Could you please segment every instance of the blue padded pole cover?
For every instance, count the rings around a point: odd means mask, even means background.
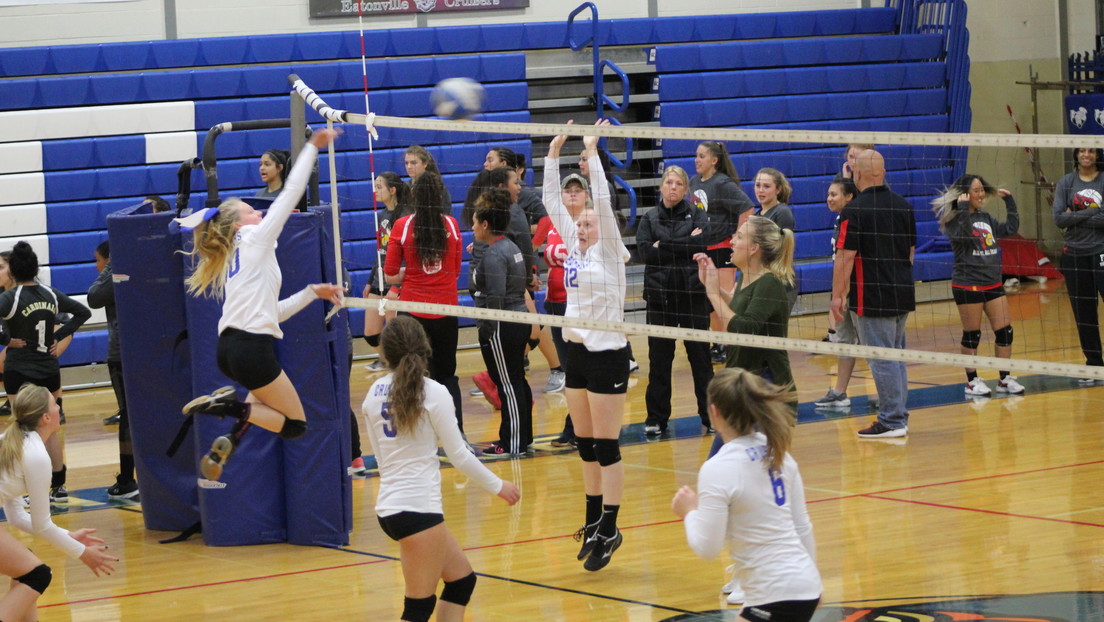
[[[325,323],[331,305],[314,302],[283,325],[285,336],[278,349],[281,362],[298,391],[308,419],[308,432],[299,439],[283,442],[287,511],[288,543],[304,545],[341,546],[348,544],[352,523],[351,483],[346,470],[351,461],[348,349],[349,345],[348,313],[343,310]],[[315,282],[342,283],[334,266],[330,206],[311,207],[310,214],[295,214],[281,237],[279,254],[283,271],[285,291],[292,292]]]
[[[192,397],[190,355],[186,340],[185,297],[180,256],[174,252],[180,249],[180,235],[169,235],[167,228],[171,213],[152,214],[148,205],[127,208],[109,215],[106,220],[112,248],[112,266],[115,279],[114,290],[118,313],[121,353],[137,474],[142,500],[143,516],[146,528],[151,530],[182,531],[200,520],[195,482],[194,442],[190,434],[173,459],[165,453],[182,421],[181,408]]]

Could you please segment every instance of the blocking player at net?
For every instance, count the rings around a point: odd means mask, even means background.
[[[577,557],[587,570],[596,571],[606,566],[624,538],[616,525],[623,493],[624,473],[618,441],[626,399],[629,353],[625,334],[586,329],[564,328],[563,335],[567,345],[566,385],[565,394],[574,425],[579,453],[582,460],[586,507],[585,523],[575,537],[584,542]],[[629,253],[622,240],[606,184],[593,184],[593,206],[584,209],[574,219],[561,199],[559,156],[567,136],[559,135],[551,141],[545,163],[543,199],[554,224],[567,246],[567,258],[564,263],[567,304],[565,317],[623,322],[626,291],[626,269]],[[605,179],[597,151],[598,136],[585,136],[584,147],[592,181]],[[599,120],[598,125],[609,125],[609,120]]]
[[[276,257],[276,241],[303,194],[319,149],[328,146],[338,134],[332,130],[316,131],[297,159],[285,185],[265,217],[240,199],[229,199],[217,208],[208,208],[182,219],[174,219],[182,231],[192,229],[195,243],[193,253],[200,257],[194,273],[186,280],[190,294],[225,296],[219,323],[218,370],[250,391],[246,401],[239,401],[233,386],[222,387],[209,395],[197,397],[182,408],[185,416],[201,413],[237,419],[231,432],[215,439],[208,454],[201,460],[200,469],[205,479],[218,480],[226,462],[250,426],[254,423],[287,439],[298,438],[307,431],[306,416],[297,392],[275,355],[275,340],[284,337],[279,324],[319,298],[341,305],[344,296],[340,286],[326,283],[312,284],[283,300],[278,300],[282,277]]]

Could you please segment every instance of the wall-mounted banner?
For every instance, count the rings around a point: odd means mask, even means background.
[[[0,6],[26,6],[52,4],[85,4],[109,2],[132,2],[138,0],[0,0]]]
[[[1104,134],[1104,94],[1078,94],[1065,97],[1065,113],[1068,131],[1072,134],[1092,134],[1097,135]]]
[[[360,0],[360,10],[365,15],[377,15],[490,10],[497,10],[527,8],[530,0]],[[354,17],[358,15],[357,0],[310,0],[310,17]]]

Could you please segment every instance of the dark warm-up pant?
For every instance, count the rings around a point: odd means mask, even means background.
[[[646,392],[647,423],[655,423],[665,429],[671,416],[672,378],[672,367],[675,350],[675,340],[649,336],[649,374]],[[704,295],[673,293],[665,296],[650,296],[647,305],[647,323],[653,325],[709,330],[710,303]],[[707,386],[714,376],[708,342],[685,341],[684,345],[691,368],[698,412],[704,426],[709,426],[707,404]]]
[[[1079,340],[1087,365],[1104,366],[1098,316],[1098,297],[1104,297],[1104,254],[1084,255],[1072,255],[1066,254],[1061,257],[1061,270],[1065,279],[1073,314],[1076,322]]]
[[[479,325],[479,338],[482,355],[491,378],[498,390],[502,405],[498,442],[512,454],[524,453],[533,440],[532,423],[532,392],[525,375],[524,355],[531,330],[531,325],[516,323],[481,321]]]

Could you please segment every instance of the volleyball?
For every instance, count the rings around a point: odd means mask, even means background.
[[[485,91],[482,85],[474,80],[460,77],[446,79],[438,83],[434,88],[430,96],[431,105],[435,114],[441,117],[455,120],[471,118],[482,111],[485,95]]]
[[[1085,189],[1076,193],[1072,201],[1072,207],[1077,211],[1090,208],[1099,208],[1104,199],[1098,191],[1091,189]]]

